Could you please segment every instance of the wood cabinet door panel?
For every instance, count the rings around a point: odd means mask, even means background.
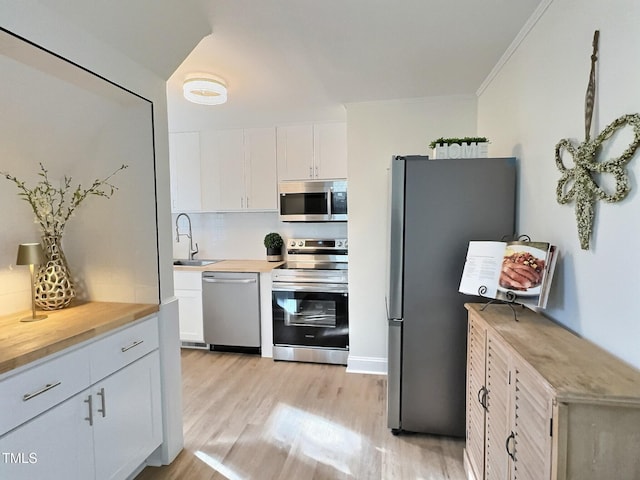
[[[542,478],[550,478],[551,470],[551,450],[552,444],[551,429],[552,407],[552,395],[550,387],[524,365],[516,360],[514,370],[514,405],[515,461],[513,469],[513,479],[536,480]]]
[[[501,480],[509,478],[509,472],[510,464],[506,446],[507,439],[511,432],[511,425],[509,412],[511,411],[510,384],[509,380],[510,372],[510,354],[503,345],[489,334],[487,340],[487,367],[486,382],[487,390],[486,451],[485,455],[486,475],[486,480]]]
[[[485,419],[485,409],[481,403],[485,390],[485,381],[486,331],[476,322],[472,321],[469,323],[467,361],[467,398],[466,427],[467,433],[466,446],[467,454],[476,478],[482,478],[482,473],[484,469]]]

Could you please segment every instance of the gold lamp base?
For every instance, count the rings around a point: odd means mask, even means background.
[[[42,320],[48,318],[48,315],[33,315],[31,316],[25,317],[21,319],[20,318],[20,322],[30,322]]]

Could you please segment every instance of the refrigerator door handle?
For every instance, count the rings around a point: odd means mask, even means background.
[[[404,232],[405,186],[405,170],[406,160],[402,157],[398,156],[393,158],[391,168],[390,205],[390,212],[389,239],[390,245],[388,299],[389,318],[401,318],[403,315],[403,304],[402,306],[403,289]]]

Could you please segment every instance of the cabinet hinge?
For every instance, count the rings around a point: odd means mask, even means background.
[[[508,380],[508,384],[511,385],[511,371],[509,371]]]
[[[550,418],[550,435],[552,438],[553,434],[553,418]]]

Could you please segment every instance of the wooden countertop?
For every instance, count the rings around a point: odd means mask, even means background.
[[[285,263],[284,261],[276,262],[271,262],[264,260],[223,260],[215,263],[203,266],[174,266],[174,270],[179,271],[202,271],[229,272],[255,272],[260,273],[269,272],[274,269]]]
[[[39,314],[44,313],[48,315],[47,319],[31,322],[20,322],[20,319],[31,315],[31,310],[0,317],[0,375],[6,372],[117,328],[159,311],[158,304],[142,304],[99,302],[87,302],[63,309],[49,312],[35,312]]]
[[[558,399],[577,401],[584,399],[592,400],[606,396],[608,401],[616,400],[640,405],[640,371],[625,363],[596,345],[564,328],[560,325],[526,308],[515,307],[518,321],[514,320],[513,312],[509,306],[497,304],[489,306],[482,312],[483,304],[464,304],[471,315],[481,320],[493,331],[506,340],[515,353],[536,369],[556,391]]]

